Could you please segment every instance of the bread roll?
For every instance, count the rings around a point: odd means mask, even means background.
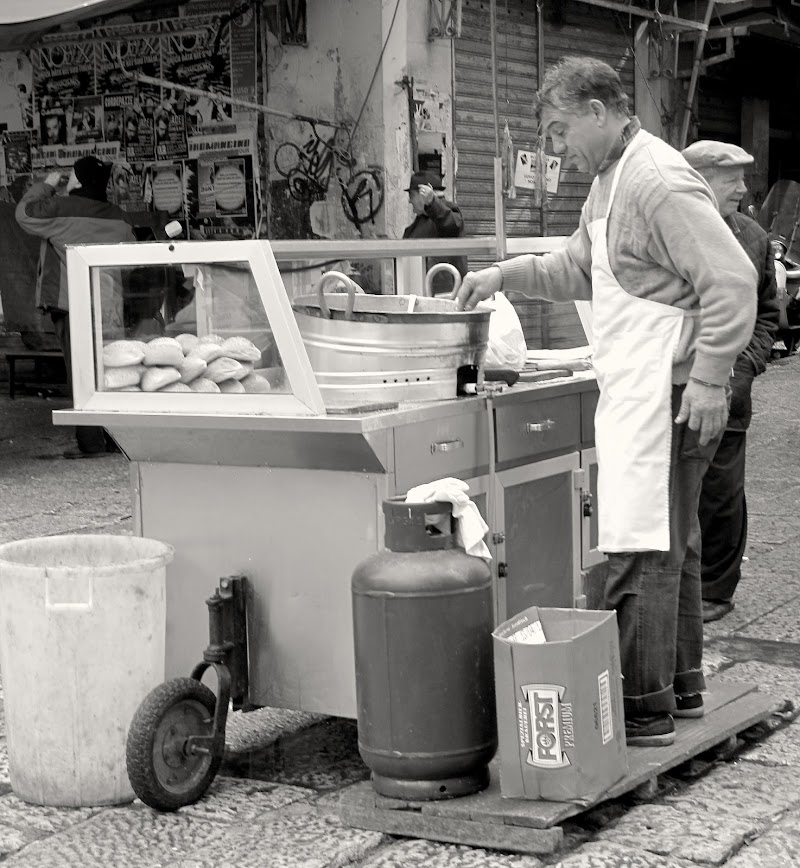
[[[147,366],[168,366],[179,367],[183,364],[184,358],[184,353],[180,344],[176,339],[167,337],[160,337],[152,340],[146,345],[145,353],[143,363]]]
[[[194,392],[209,393],[219,393],[220,389],[217,384],[206,378],[200,377],[189,383],[189,389]]]
[[[143,391],[148,392],[152,392],[157,391],[172,383],[179,381],[181,374],[177,367],[151,367],[146,369],[142,377],[141,386]]]
[[[238,379],[246,375],[247,373],[239,362],[226,357],[221,357],[209,363],[206,372],[205,376],[214,382],[219,383],[228,379]]]
[[[187,354],[187,358],[199,358],[208,363],[220,358],[223,354],[221,347],[213,343],[199,343],[191,348]]]
[[[161,392],[191,392],[189,386],[181,382],[173,382],[164,387],[158,390]]]
[[[104,371],[103,382],[103,388],[106,390],[118,390],[130,386],[138,386],[146,369],[143,365],[137,364],[123,367],[111,367]]]
[[[231,379],[220,382],[219,385],[220,392],[225,393],[244,393],[245,389],[239,381],[234,379]]]
[[[209,343],[217,345],[221,345],[223,342],[223,338],[215,334],[209,334],[203,336],[199,338],[199,343],[204,344]]]
[[[175,339],[179,344],[183,350],[184,354],[188,354],[189,350],[196,345],[200,341],[196,335],[188,333],[184,333],[177,336]]]
[[[196,356],[191,356],[185,358],[180,368],[181,376],[180,383],[187,384],[196,379],[204,374],[207,368],[207,363],[202,359]]]
[[[244,388],[245,392],[252,393],[266,393],[271,391],[271,386],[268,380],[258,374],[250,373],[239,381]]]
[[[103,363],[104,367],[124,367],[141,363],[145,355],[146,345],[144,342],[133,340],[118,340],[106,344],[103,349]]]
[[[225,356],[240,361],[247,361],[254,362],[260,360],[261,356],[261,352],[251,340],[240,336],[236,336],[227,339],[222,344],[222,348]]]
[[[126,386],[114,391],[123,392],[141,392],[142,390],[139,385],[135,385],[131,386]]]

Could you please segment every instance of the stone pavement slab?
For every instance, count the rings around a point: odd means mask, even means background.
[[[536,857],[502,853],[495,851],[423,840],[402,840],[385,847],[362,863],[358,868],[543,868],[544,863]]]
[[[669,805],[646,804],[631,808],[612,828],[601,831],[596,837],[598,841],[615,843],[639,850],[645,850],[659,855],[685,859],[716,866],[721,865],[747,841],[755,837],[763,828],[764,824],[753,819],[714,812],[685,812]]]
[[[296,804],[250,823],[221,826],[223,832],[205,845],[165,862],[163,868],[263,868],[267,865],[271,868],[340,868],[361,861],[385,842],[385,838],[381,833],[361,831],[345,826],[337,819],[306,804]]]
[[[727,864],[727,868],[789,868],[800,864],[800,814],[793,812],[774,825],[762,836],[743,849]]]
[[[225,833],[225,824],[200,820],[187,815],[159,814],[142,805],[134,805],[126,808],[105,809],[97,815],[62,832],[29,844],[20,852],[5,861],[16,868],[115,868],[158,868],[182,855],[198,849]]]
[[[195,804],[186,806],[178,810],[179,815],[191,816],[200,819],[233,824],[254,822],[269,812],[279,809],[295,802],[315,797],[316,793],[310,790],[258,781],[251,781],[217,776],[205,796]]]
[[[591,843],[583,846],[574,853],[567,856],[555,864],[552,868],[698,868],[696,863],[608,843]]]
[[[773,766],[767,767],[756,763],[734,762],[722,764],[713,769],[703,778],[694,782],[682,792],[665,796],[665,803],[683,812],[687,818],[701,814],[710,816],[724,808],[727,818],[737,817],[766,822],[774,820],[785,812],[800,807],[800,789],[797,784],[798,779],[796,770],[788,767]]]

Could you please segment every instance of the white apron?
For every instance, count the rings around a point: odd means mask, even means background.
[[[635,297],[621,288],[612,271],[608,255],[607,228],[619,177],[632,148],[629,144],[618,163],[614,176],[605,217],[587,224],[592,246],[593,363],[601,393],[594,422],[598,465],[598,548],[604,552],[668,551],[670,542],[669,523],[669,473],[672,427],[671,397],[673,360],[681,332],[685,312],[671,306]]]

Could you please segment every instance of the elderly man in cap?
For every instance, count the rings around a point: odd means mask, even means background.
[[[462,215],[457,205],[445,198],[442,180],[435,172],[416,172],[411,177],[409,185],[406,189],[415,217],[414,221],[406,228],[403,235],[403,239],[444,238],[454,238],[463,236],[464,224]],[[463,256],[451,257],[427,257],[426,266],[428,270],[435,264],[444,262],[454,265],[462,277],[467,273],[467,258]],[[432,289],[434,294],[449,292],[453,287],[452,279],[442,272],[433,276]]]
[[[543,256],[520,256],[467,276],[456,296],[460,308],[469,309],[501,289],[556,301],[591,299],[593,308],[593,362],[600,393],[594,422],[598,464],[598,546],[608,557],[603,606],[616,611],[620,641],[626,738],[630,746],[670,745],[676,737],[673,716],[700,717],[704,710],[703,642],[698,505],[702,477],[721,437],[728,411],[726,390],[731,367],[753,332],[756,270],[718,213],[710,189],[677,151],[645,130],[627,111],[628,96],[615,69],[597,59],[568,57],[547,72],[538,95],[538,110],[543,130],[565,162],[595,177],[577,228],[563,248]]]
[[[752,156],[736,145],[715,141],[697,141],[682,151],[683,156],[703,177],[713,192],[721,215],[752,262],[758,273],[756,322],[752,337],[736,360],[730,382],[731,394],[730,412],[723,436],[703,480],[699,509],[702,540],[701,571],[704,621],[709,622],[723,617],[733,609],[733,596],[741,575],[741,564],[747,540],[747,515],[745,491],[746,432],[751,418],[751,390],[753,379],[765,370],[779,321],[779,305],[776,292],[774,261],[767,233],[752,219],[737,211],[746,192],[745,170],[755,162]]]
[[[70,386],[72,382],[70,337],[66,266],[66,246],[72,244],[109,243],[135,241],[134,233],[123,211],[107,201],[107,188],[112,166],[90,155],[76,161],[66,181],[66,196],[56,195],[63,181],[63,172],[55,171],[47,175],[43,182],[34,184],[18,203],[15,216],[21,229],[46,241],[41,247],[37,291],[41,307],[49,312],[65,358]],[[80,426],[76,430],[77,448],[64,452],[64,458],[95,458],[118,449],[101,427]],[[121,315],[121,288],[117,286],[114,299],[104,289],[103,302],[104,324],[108,319],[112,305],[119,306]]]

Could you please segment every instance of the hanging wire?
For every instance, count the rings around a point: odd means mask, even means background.
[[[635,44],[619,17],[619,13],[615,12],[615,17],[620,30],[628,41],[629,45],[626,49],[626,53],[629,51],[644,83],[651,100],[659,113],[659,117],[663,119],[669,117],[668,110],[663,101],[657,100],[650,87],[649,82],[649,76],[642,68],[636,55]]]
[[[361,120],[367,104],[370,94],[382,65],[382,62],[385,51],[392,33],[401,0],[396,0],[395,7],[385,40],[384,41],[378,58],[376,66],[362,104],[353,127],[349,133],[348,145],[347,150],[350,151],[352,142]]]

